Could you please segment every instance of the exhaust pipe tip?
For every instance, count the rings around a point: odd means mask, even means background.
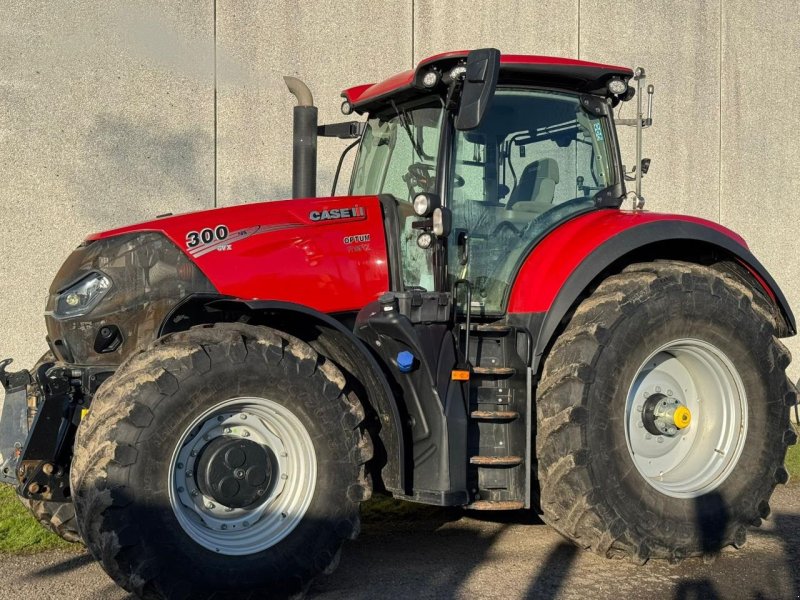
[[[284,76],[284,80],[289,90],[296,98],[298,102],[298,106],[310,107],[314,107],[312,93],[308,87],[304,82],[297,78],[289,76]]]

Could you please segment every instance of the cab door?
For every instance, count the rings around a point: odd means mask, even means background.
[[[469,280],[473,291],[472,305],[480,314],[499,315],[505,312],[509,289],[522,262],[535,243],[556,225],[574,216],[598,208],[597,197],[617,183],[606,121],[583,110],[579,95],[540,90],[499,88],[480,127],[469,131],[456,131],[453,144],[452,175],[448,204],[453,215],[453,230],[448,239],[448,277],[451,284],[460,279]]]

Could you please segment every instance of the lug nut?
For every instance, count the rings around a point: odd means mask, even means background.
[[[54,471],[54,468],[52,464],[48,463],[47,463],[43,465],[42,470],[46,475],[52,475]]]
[[[246,420],[247,419],[247,415],[243,413],[239,415],[242,420]]]
[[[182,469],[184,466],[184,464],[179,462],[176,466],[178,469]]]
[[[224,524],[220,526],[222,530],[227,530],[227,526],[228,525]]]
[[[197,497],[199,495],[199,491],[198,490],[194,490],[191,492],[191,496],[193,497]]]
[[[39,492],[40,488],[39,484],[34,482],[30,485],[28,489],[29,493],[36,494]]]
[[[212,503],[210,502],[206,504],[206,508],[210,510],[215,508],[215,505]]]

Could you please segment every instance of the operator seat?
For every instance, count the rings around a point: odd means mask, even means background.
[[[518,183],[512,192],[506,205],[507,210],[529,213],[541,214],[551,208],[554,197],[555,187],[559,182],[559,170],[557,160],[547,158],[531,162],[522,172]]]

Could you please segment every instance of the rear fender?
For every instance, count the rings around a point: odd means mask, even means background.
[[[540,358],[549,346],[563,321],[580,301],[605,277],[621,271],[629,264],[651,260],[674,259],[711,265],[725,261],[733,261],[742,267],[740,271],[752,289],[763,296],[772,305],[780,335],[788,336],[796,334],[795,318],[782,291],[769,273],[750,251],[741,237],[716,223],[692,217],[611,210],[603,210],[582,215],[560,226],[535,247],[522,266],[510,292],[508,311],[510,319],[528,327],[535,339],[534,371],[538,370]]]

